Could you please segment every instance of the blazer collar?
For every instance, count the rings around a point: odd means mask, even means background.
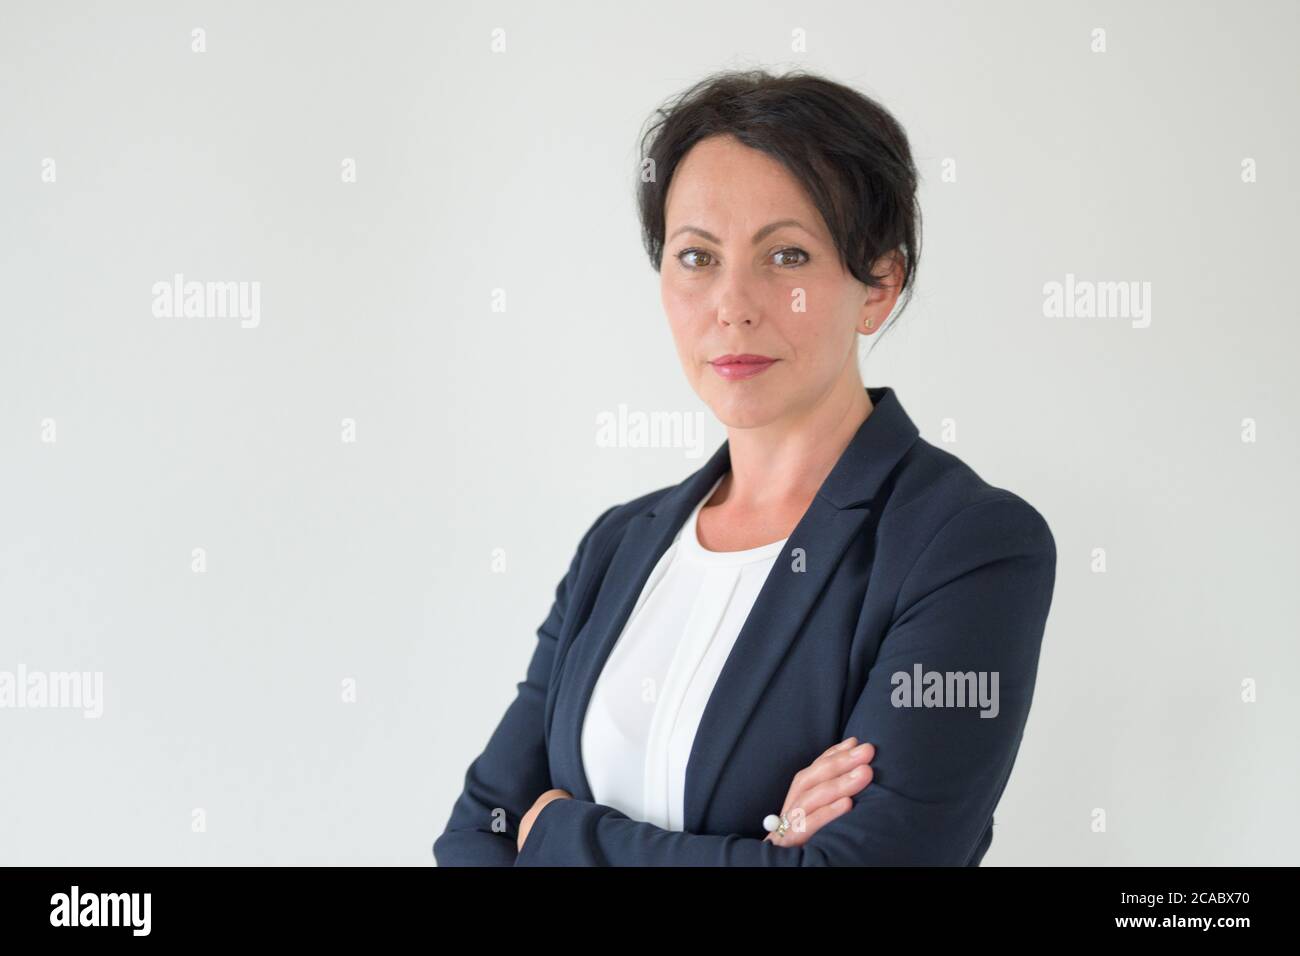
[[[892,386],[866,387],[874,408],[857,431],[816,494],[838,509],[855,507],[872,499],[882,484],[918,436],[919,430],[902,407]],[[725,440],[706,462],[694,473],[660,497],[649,513],[684,520],[701,497],[730,467],[729,440]]]
[[[709,697],[694,739],[686,770],[683,825],[686,832],[700,832],[718,777],[768,683],[801,630],[804,621],[851,541],[864,525],[880,487],[920,434],[890,387],[868,388],[874,407],[832,469],[787,542],[785,556],[778,558],[763,586]],[[556,698],[551,731],[555,737],[553,779],[569,781],[576,798],[594,801],[581,758],[581,727],[598,677],[625,625],[647,579],[695,504],[730,466],[729,443],[725,441],[700,469],[662,495],[651,509],[631,518],[616,549],[584,630],[585,638],[570,648],[563,666],[568,692]],[[790,573],[788,556],[797,549],[803,550],[803,573]]]

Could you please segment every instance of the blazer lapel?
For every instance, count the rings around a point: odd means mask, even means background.
[[[683,828],[688,832],[699,832],[714,789],[727,760],[770,681],[798,635],[804,621],[852,538],[860,531],[870,512],[868,507],[838,508],[819,495],[815,497],[770,571],[720,673],[705,708],[695,736],[686,769]],[[796,555],[800,556],[805,569],[795,570]]]
[[[698,833],[720,774],[770,680],[798,636],[806,618],[852,539],[861,531],[871,511],[868,504],[919,434],[890,387],[867,388],[874,406],[810,504],[765,581],[712,690],[695,737],[685,773],[684,830]],[[581,759],[581,726],[600,671],[623,630],[644,584],[696,503],[730,466],[728,441],[723,443],[700,469],[661,497],[652,510],[631,518],[613,557],[586,627],[587,637],[570,649],[565,681],[573,680],[573,691],[557,702],[554,717],[560,759],[572,770],[579,800],[595,801]],[[802,570],[794,570],[796,556],[801,556]]]
[[[565,683],[572,681],[572,690],[557,698],[553,720],[559,748],[558,759],[563,761],[580,791],[573,794],[580,799],[594,801],[581,756],[581,728],[600,672],[621,633],[648,578],[696,503],[729,467],[729,446],[725,441],[701,468],[662,496],[652,510],[630,518],[603,578],[603,584],[584,628],[588,633],[569,650],[562,677]]]

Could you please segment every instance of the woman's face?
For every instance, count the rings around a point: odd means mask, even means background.
[[[857,336],[869,316],[876,330],[887,316],[898,293],[870,289],[843,268],[825,223],[797,180],[775,159],[725,134],[697,142],[678,166],[670,184],[665,207],[665,248],[660,270],[662,300],[680,359],[693,389],[727,427],[758,427],[781,418],[799,419],[833,393],[848,395],[863,387],[857,365]],[[726,355],[764,356],[771,364],[746,367],[715,362]]]

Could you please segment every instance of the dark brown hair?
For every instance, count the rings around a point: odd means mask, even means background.
[[[665,200],[674,171],[693,146],[706,137],[726,133],[780,161],[802,184],[825,221],[846,270],[869,287],[880,287],[885,277],[873,274],[870,267],[883,255],[896,249],[904,258],[904,277],[894,314],[900,314],[910,298],[919,259],[921,218],[916,193],[919,178],[904,129],[883,106],[853,89],[801,69],[777,76],[762,70],[728,71],[708,76],[659,107],[641,134],[640,161],[653,160],[652,177],[639,177],[637,199],[644,247],[656,272],[661,268],[665,241]]]

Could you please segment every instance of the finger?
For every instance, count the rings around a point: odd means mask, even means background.
[[[830,774],[822,779],[826,779],[846,773],[858,766],[871,764],[876,754],[875,748],[872,743],[868,742],[830,756],[826,761],[832,768]]]
[[[788,847],[800,846],[809,840],[823,826],[852,809],[853,803],[851,798],[844,797],[818,809],[804,817],[801,829],[789,829],[784,836],[779,837],[769,834],[773,843],[779,846]]]
[[[839,799],[858,793],[871,783],[874,778],[874,770],[868,765],[863,764],[853,768],[846,773],[822,782],[810,788],[791,801],[790,806],[782,810],[788,815],[801,809],[806,817],[822,807],[832,803]]]
[[[857,737],[849,737],[824,751],[820,756],[824,757],[851,747],[857,743]]]
[[[846,750],[834,751],[820,757],[797,775],[787,794],[786,807],[797,804],[813,787],[849,772],[856,765],[868,763],[875,757],[874,745],[868,742]]]
[[[866,764],[861,764],[845,773],[819,784],[812,788],[804,795],[802,804],[805,814],[810,815],[813,810],[834,802],[840,798],[856,794],[867,787],[874,778],[873,768]]]

